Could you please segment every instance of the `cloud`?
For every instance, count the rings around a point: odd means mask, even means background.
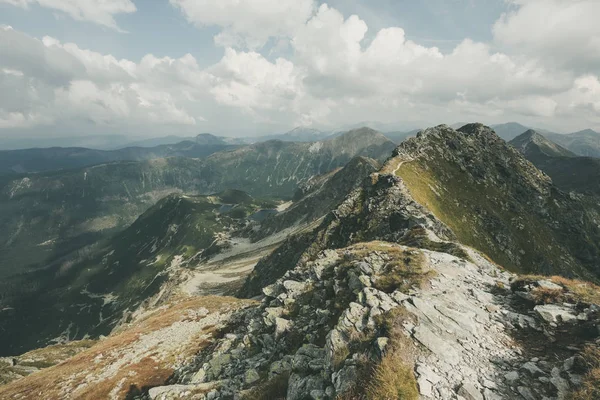
[[[0,3],[4,3],[24,8],[28,8],[31,4],[36,4],[42,7],[65,13],[75,20],[83,21],[87,21],[119,31],[123,31],[118,26],[114,18],[116,14],[131,13],[137,11],[134,3],[130,0],[104,0],[100,1],[96,0],[0,0]]]
[[[510,0],[515,8],[501,17],[495,24],[493,28],[494,38],[498,43],[514,52],[518,52],[539,58],[549,65],[573,69],[581,73],[588,72],[597,72],[600,68],[600,25],[597,20],[600,13],[600,3],[596,0]]]
[[[221,0],[170,0],[171,4],[181,10],[188,21],[198,26],[217,26],[223,29],[215,38],[216,43],[225,47],[247,47],[251,49],[261,48],[271,37],[289,37],[310,18],[313,12],[314,6],[314,0]]]
[[[477,120],[488,123],[517,120],[529,125],[552,125],[557,129],[599,127],[600,89],[598,70],[588,71],[583,66],[595,56],[581,53],[578,63],[553,63],[545,49],[526,37],[516,40],[514,53],[495,44],[464,39],[448,52],[407,39],[407,33],[400,27],[390,27],[369,33],[368,24],[356,15],[347,16],[327,5],[313,8],[313,2],[295,1],[301,15],[283,15],[283,8],[275,7],[262,14],[269,0],[207,2],[171,0],[195,24],[221,26],[220,40],[230,35],[232,43],[224,48],[221,60],[209,67],[201,67],[194,56],[187,54],[175,58],[148,54],[138,61],[120,59],[48,37],[39,40],[7,27],[0,27],[0,90],[4,95],[0,99],[0,127],[14,129],[74,126],[85,132],[89,127],[104,127],[112,131],[150,133],[211,131],[217,133],[246,134],[282,131],[297,125],[310,125],[325,129],[335,129],[367,120],[407,126],[425,126],[462,120]],[[537,4],[535,0],[520,0],[513,11],[500,19],[496,26],[510,25],[524,10]],[[265,42],[288,44],[283,56],[273,59]],[[568,9],[571,4],[588,4],[582,0],[565,1],[549,0]],[[504,38],[518,38],[516,30]],[[524,49],[533,45],[531,57]],[[501,40],[499,31],[495,31],[497,42]],[[591,37],[595,28],[589,26]]]

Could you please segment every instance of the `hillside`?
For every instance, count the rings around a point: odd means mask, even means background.
[[[335,176],[344,177],[350,192],[318,223],[293,233],[258,263],[239,294],[256,297],[256,301],[243,301],[217,296],[167,299],[155,310],[148,304],[110,335],[61,364],[0,387],[0,398],[34,394],[48,399],[111,394],[114,398],[187,399],[389,399],[535,399],[550,398],[597,399],[600,345],[600,287],[562,277],[519,275],[511,271],[533,271],[598,278],[598,222],[596,209],[558,190],[545,175],[487,127],[473,123],[457,131],[444,125],[428,129],[403,143],[380,169],[366,179],[351,181],[349,171],[375,169],[372,161],[356,159],[345,169],[314,179],[300,192],[288,210],[320,196],[327,202]],[[156,231],[151,215],[138,219],[135,235],[146,237],[145,232]],[[238,191],[219,196],[217,202],[255,202]],[[205,265],[204,275],[229,269],[229,258]],[[168,297],[169,287],[182,284],[172,277],[163,282],[160,293]]]
[[[478,248],[504,267],[523,272],[536,272],[586,276],[598,278],[600,274],[598,267],[600,249],[597,245],[600,232],[598,228],[599,217],[597,205],[592,206],[559,190],[550,179],[522,157],[514,148],[504,143],[488,128],[473,123],[455,131],[442,126],[425,132],[420,137],[406,142],[396,150],[396,162],[400,163],[397,173],[402,178],[417,201],[426,206],[452,229],[462,243]]]
[[[482,251],[499,264],[514,271],[580,276],[598,280],[600,255],[599,205],[570,196],[554,186],[548,176],[538,170],[517,151],[502,140],[489,128],[472,123],[457,131],[445,126],[428,129],[400,145],[382,170],[388,174],[357,189],[326,218],[318,229],[313,232],[290,238],[284,245],[289,251],[277,253],[259,263],[241,293],[250,296],[285,273],[285,267],[325,249],[343,247],[359,241],[376,240],[417,242],[422,246],[430,241],[423,238],[404,237],[407,228],[417,223],[426,224],[440,239],[457,241]],[[429,221],[433,214],[443,225]],[[396,175],[402,182],[397,182],[389,176]]]
[[[600,195],[600,159],[589,157],[580,157],[556,144],[550,141],[538,133],[533,131],[529,131],[513,140],[509,143],[514,146],[530,161],[537,167],[549,175],[552,179],[553,183],[563,190],[568,191],[574,191],[586,194]]]
[[[564,135],[558,134],[545,134],[551,140],[570,150],[580,156],[600,158],[600,133],[597,132],[590,129]]]
[[[274,203],[256,200],[242,192],[229,190],[216,195],[192,197],[174,194],[164,198],[142,215],[129,227],[104,243],[99,243],[83,252],[79,252],[77,258],[57,261],[46,265],[44,269],[3,279],[0,285],[0,309],[10,309],[0,315],[0,355],[13,355],[55,341],[60,342],[108,333],[123,316],[123,311],[135,311],[142,302],[156,294],[174,269],[185,266],[190,260],[219,252],[221,247],[227,246],[226,235],[246,227],[255,212],[274,207]]]
[[[215,137],[215,140],[209,140],[205,138],[201,138],[196,141],[182,141],[175,144],[164,144],[151,147],[128,147],[116,150],[97,150],[85,148],[65,148],[59,147],[26,149],[22,150],[0,151],[0,175],[13,175],[29,173],[73,169],[100,164],[123,161],[139,161],[170,157],[180,157],[201,158],[220,151],[237,148]]]
[[[5,276],[44,266],[126,227],[156,201],[170,193],[208,194],[228,189],[239,189],[258,197],[291,198],[299,185],[314,177],[342,167],[355,156],[367,156],[383,161],[391,154],[395,145],[377,132],[366,129],[348,133],[328,141],[309,143],[288,143],[273,141],[241,147],[234,150],[218,152],[202,160],[187,158],[170,158],[136,162],[109,163],[87,168],[0,178],[0,222],[4,228],[0,234],[0,276]]]

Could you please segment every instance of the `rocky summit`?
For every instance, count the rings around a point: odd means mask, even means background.
[[[291,201],[269,205],[274,212],[252,218],[269,204],[238,191],[191,199],[174,195],[137,221],[124,235],[141,236],[134,260],[140,270],[156,265],[158,252],[152,252],[152,242],[172,265],[156,280],[145,280],[136,286],[156,285],[142,302],[143,290],[107,336],[90,337],[63,356],[63,347],[54,348],[53,359],[45,364],[29,361],[50,358],[42,351],[0,359],[0,390],[0,399],[48,398],[181,399],[213,400],[240,399],[336,400],[425,399],[487,400],[600,399],[600,258],[600,220],[596,198],[564,192],[553,180],[483,124],[469,124],[457,130],[444,125],[424,130],[395,149],[382,166],[368,157],[355,158],[344,167],[304,181]],[[127,248],[116,247],[115,253],[100,253],[96,278],[104,280],[102,258],[118,256],[126,263]],[[172,234],[154,243],[146,231],[157,227]],[[122,265],[112,262],[109,271],[120,275]],[[74,283],[87,276],[83,268]],[[209,220],[212,232],[203,230]],[[237,207],[244,212],[230,215]],[[93,295],[108,295],[98,289]]]

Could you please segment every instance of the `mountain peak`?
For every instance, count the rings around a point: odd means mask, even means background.
[[[530,159],[537,159],[536,156],[557,157],[574,157],[575,154],[559,145],[551,141],[533,129],[530,129],[509,142],[513,146]]]

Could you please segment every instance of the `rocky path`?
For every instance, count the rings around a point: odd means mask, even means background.
[[[288,400],[311,399],[331,399],[351,389],[359,377],[361,359],[384,353],[388,337],[382,337],[377,316],[396,308],[403,308],[417,318],[404,320],[405,335],[410,338],[416,350],[414,369],[422,399],[492,400],[509,398],[530,400],[561,399],[582,378],[573,371],[575,352],[560,351],[541,356],[530,351],[527,342],[548,342],[552,335],[548,332],[570,316],[570,310],[561,305],[553,305],[560,311],[550,315],[547,310],[524,305],[522,297],[508,290],[513,276],[468,248],[470,262],[445,253],[411,249],[391,243],[377,242],[322,253],[317,260],[298,265],[277,282],[264,290],[265,296],[260,306],[238,315],[236,325],[206,353],[200,355],[194,363],[179,371],[179,385],[152,389],[151,398],[229,399],[278,377],[289,376],[285,395]],[[397,254],[408,252],[421,252],[425,260],[424,268],[434,272],[426,287],[386,293],[375,287],[377,278]],[[344,309],[336,311],[342,302]]]

